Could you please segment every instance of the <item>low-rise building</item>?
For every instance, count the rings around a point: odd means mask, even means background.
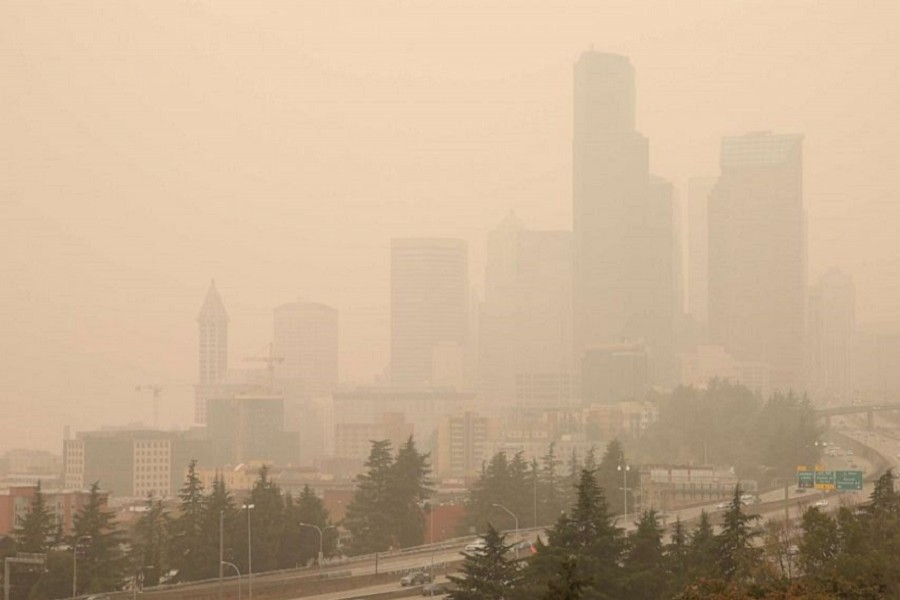
[[[14,486],[0,491],[0,535],[13,535],[22,525],[31,508],[38,486]],[[70,490],[46,489],[42,487],[42,493],[44,497],[46,506],[53,519],[56,526],[61,526],[64,536],[73,534],[74,516],[89,502],[90,492],[86,490]],[[106,506],[108,498],[108,492],[101,492],[101,504]]]

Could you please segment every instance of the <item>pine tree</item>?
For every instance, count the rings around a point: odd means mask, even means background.
[[[169,569],[167,557],[168,535],[170,528],[170,518],[163,505],[162,500],[154,499],[152,495],[148,495],[146,503],[146,509],[135,525],[134,530],[131,560],[133,570],[142,574],[144,586],[154,586],[159,585],[160,579]]]
[[[40,482],[38,482],[34,497],[31,502],[29,509],[21,525],[16,532],[17,547],[19,551],[30,553],[47,553],[56,531],[56,525],[54,517],[47,506]]]
[[[625,563],[626,579],[623,587],[624,595],[631,600],[655,600],[661,597],[668,584],[662,540],[662,529],[658,521],[657,513],[653,510],[648,510],[642,514],[634,534],[629,537]]]
[[[551,443],[546,454],[541,459],[541,470],[538,483],[539,513],[538,519],[540,525],[548,525],[554,522],[566,505],[565,501],[566,491],[562,489],[563,483],[559,473],[561,462],[557,457],[555,451],[555,443]]]
[[[519,575],[516,564],[506,558],[512,546],[505,544],[505,537],[489,524],[483,538],[486,544],[483,550],[466,554],[463,563],[461,576],[450,575],[449,578],[456,588],[449,596],[454,600],[511,600],[515,597],[515,590],[519,580]]]
[[[547,592],[541,596],[541,600],[581,600],[584,596],[583,589],[592,581],[588,578],[583,578],[579,576],[578,562],[576,556],[568,556],[561,561],[559,572],[549,580]]]
[[[176,570],[174,580],[179,583],[199,579],[201,570],[204,570],[204,541],[201,536],[204,518],[204,490],[203,485],[196,473],[197,460],[192,460],[188,466],[185,482],[179,492],[180,504],[177,516],[170,522],[169,541],[170,546],[168,555],[172,568]]]
[[[223,543],[223,560],[238,564],[242,572],[246,572],[246,528],[241,530],[238,526],[240,515],[221,475],[216,475],[210,492],[203,499],[203,506],[200,530],[201,544],[198,550],[195,579],[208,579],[218,575],[219,569],[220,539]],[[254,565],[256,560],[254,555]]]
[[[600,485],[606,492],[606,497],[612,513],[615,514],[624,507],[625,495],[623,484],[627,479],[623,479],[623,473],[618,469],[626,467],[624,451],[622,444],[618,439],[613,439],[607,446],[597,471],[597,478]],[[627,504],[632,505],[630,498]],[[625,478],[629,475],[626,471]]]
[[[320,498],[319,499],[307,484],[294,504],[292,521],[318,527],[322,532],[323,555],[328,556],[333,555],[337,540],[337,533],[334,527],[329,526],[328,512]],[[306,564],[311,560],[317,558],[319,549],[319,534],[314,527],[300,527],[297,549],[297,563]]]
[[[125,563],[120,546],[123,540],[122,532],[117,529],[114,514],[106,508],[105,496],[100,493],[99,482],[91,485],[88,501],[75,516],[73,524],[73,533],[70,543],[75,547],[83,548],[79,555],[78,564],[78,591],[91,593],[111,591],[118,589],[122,586],[125,574]]]
[[[670,581],[669,588],[678,591],[683,590],[689,580],[690,572],[689,549],[689,536],[686,528],[679,516],[674,523],[669,543],[665,546],[665,570]]]
[[[247,545],[248,519],[250,530],[250,537],[252,545],[252,563],[253,571],[260,572],[277,569],[279,565],[279,556],[284,518],[284,505],[280,487],[270,478],[268,466],[263,465],[260,469],[247,503],[244,507],[239,507],[238,529],[241,541],[237,543],[240,564],[247,565]],[[252,504],[252,509],[245,508]]]
[[[759,534],[751,524],[757,521],[759,517],[745,514],[741,500],[742,492],[740,485],[735,487],[731,503],[723,516],[722,531],[716,536],[718,556],[718,567],[723,578],[728,581],[740,584],[749,579],[757,567],[762,550],[754,546],[754,540]]]
[[[369,458],[365,464],[367,472],[357,476],[354,496],[347,509],[344,525],[351,535],[349,553],[355,555],[386,551],[394,545],[391,528],[392,520],[392,513],[388,505],[390,493],[392,459],[390,442],[386,440],[372,442]]]
[[[581,473],[577,489],[578,497],[571,514],[562,514],[549,534],[548,545],[540,543],[525,572],[527,594],[536,598],[549,586],[549,581],[559,574],[567,557],[577,556],[577,580],[592,582],[585,585],[586,598],[618,598],[618,591],[622,581],[621,564],[623,549],[622,531],[613,525],[603,492],[599,486],[593,472],[585,469]]]
[[[391,512],[391,522],[390,527],[397,546],[402,548],[420,545],[424,542],[425,520],[422,504],[433,492],[429,486],[430,468],[428,462],[428,454],[419,453],[411,435],[398,451],[389,473],[389,490],[388,507]]]
[[[693,580],[705,578],[713,578],[719,576],[717,560],[717,544],[714,530],[709,515],[706,511],[701,511],[697,527],[691,534],[687,552],[687,557],[690,575],[689,579]]]

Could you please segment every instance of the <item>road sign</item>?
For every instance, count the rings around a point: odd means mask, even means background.
[[[863,475],[862,471],[856,470],[850,471],[835,471],[835,485],[837,490],[846,491],[858,491],[863,489]]]
[[[812,489],[815,484],[815,473],[812,471],[807,471],[797,471],[797,484],[798,488],[808,489]]]
[[[835,490],[835,471],[817,471],[815,474],[815,488],[819,490]]]

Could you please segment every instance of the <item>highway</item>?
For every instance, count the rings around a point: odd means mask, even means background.
[[[872,492],[873,482],[866,482],[861,492],[837,492],[825,493],[810,489],[804,493],[796,493],[796,483],[792,482],[788,487],[789,515],[792,519],[801,517],[804,511],[816,501],[824,499],[830,503],[822,510],[833,511],[843,504],[854,504],[867,500]],[[900,456],[900,439],[880,432],[872,433],[862,431],[840,430],[844,435],[874,449],[882,455],[893,458],[893,464],[897,463],[896,457]],[[398,571],[397,582],[392,584],[380,584],[347,592],[308,596],[317,600],[346,600],[375,597],[400,590]],[[760,494],[761,503],[747,508],[752,511],[758,510],[763,518],[784,518],[784,487]],[[866,475],[876,468],[862,456],[846,454],[847,449],[842,449],[840,455],[823,457],[822,463],[830,470],[860,468]],[[427,570],[430,564],[430,554],[419,552],[403,557],[396,557],[382,564],[390,564],[389,570],[397,571],[419,569]],[[667,525],[671,526],[677,517],[687,524],[695,523],[703,510],[713,515],[721,512],[716,509],[717,501],[705,505],[667,511]],[[435,553],[435,563],[447,563],[459,560],[464,541],[453,546],[441,549]],[[366,563],[353,567],[353,574],[374,573],[374,564]],[[626,531],[634,530],[633,515],[626,526]],[[533,540],[537,533],[529,532],[521,537]],[[412,595],[420,588],[409,589]],[[620,518],[619,527],[623,526]]]

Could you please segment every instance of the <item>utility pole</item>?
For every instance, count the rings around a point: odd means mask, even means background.
[[[616,468],[623,473],[623,508],[624,518],[627,526],[628,517],[627,502],[627,495],[628,491],[627,484],[627,473],[630,469],[630,466],[626,465],[620,465]]]
[[[222,600],[223,594],[224,561],[224,510],[220,510],[219,529],[220,529],[219,552],[219,576],[218,595],[218,599]]]
[[[249,598],[252,600],[253,595],[252,586],[252,551],[251,528],[250,511],[254,508],[254,504],[248,503],[244,505],[247,511],[247,525],[248,563],[248,590]]]

